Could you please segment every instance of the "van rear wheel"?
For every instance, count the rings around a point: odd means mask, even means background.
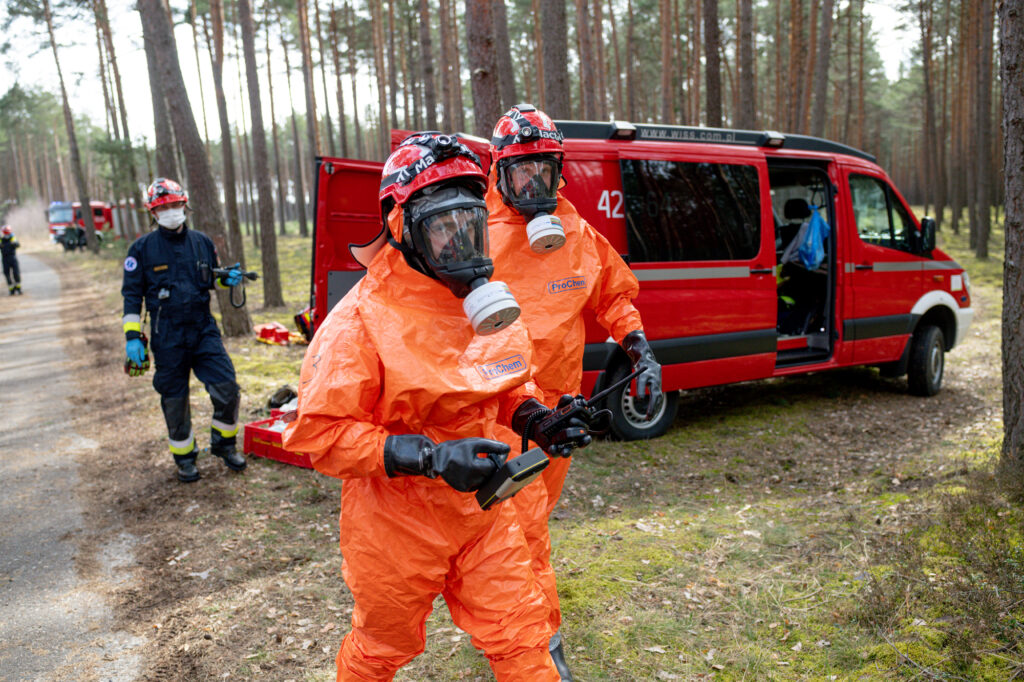
[[[944,360],[945,346],[943,333],[937,326],[927,325],[916,330],[911,341],[912,345],[910,352],[908,367],[908,386],[911,394],[921,396],[932,396],[938,393],[941,387],[944,371]]]
[[[649,398],[633,396],[634,381],[609,395],[605,400],[605,406],[612,412],[611,433],[620,440],[639,440],[655,438],[665,434],[674,421],[678,410],[679,391],[667,391],[657,400],[651,420],[646,419]],[[611,372],[609,384],[616,382],[630,373],[631,369],[628,365],[622,365]]]

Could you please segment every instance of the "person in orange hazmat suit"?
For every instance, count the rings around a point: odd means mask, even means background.
[[[355,600],[351,627],[337,655],[337,680],[386,680],[425,649],[425,623],[436,595],[443,594],[454,621],[486,655],[498,680],[559,680],[546,646],[551,635],[547,602],[530,568],[530,553],[512,506],[501,503],[483,512],[473,495],[504,462],[510,446],[495,440],[499,422],[521,436],[524,431],[548,452],[557,454],[589,443],[584,423],[571,424],[547,437],[534,425],[551,411],[535,398],[540,394],[529,378],[531,344],[516,302],[503,283],[490,280],[484,177],[477,157],[454,136],[418,132],[402,142],[385,163],[380,194],[384,227],[374,242],[350,249],[368,272],[328,314],[308,348],[301,371],[297,414],[282,435],[286,449],[308,453],[316,470],[342,480],[340,534],[344,578]]]
[[[490,185],[486,195],[492,252],[495,268],[522,306],[522,317],[534,343],[533,379],[544,394],[543,403],[554,404],[563,396],[580,393],[585,339],[584,310],[591,310],[625,352],[638,375],[634,397],[650,413],[663,397],[661,393],[661,369],[644,335],[641,318],[631,300],[640,292],[637,278],[608,241],[581,217],[573,205],[558,192],[562,178],[562,135],[549,117],[529,104],[516,105],[498,120],[492,135]],[[546,487],[530,486],[513,499],[530,546],[535,570],[552,607],[551,623],[556,632],[549,646],[565,681],[572,679],[563,657],[560,630],[561,617],[553,569],[550,564],[550,540],[546,521],[560,497],[571,459],[556,457],[541,475]]]

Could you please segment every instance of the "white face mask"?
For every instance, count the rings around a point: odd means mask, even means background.
[[[184,208],[169,208],[156,214],[156,222],[162,227],[169,229],[174,229],[182,225],[185,221],[185,212]]]

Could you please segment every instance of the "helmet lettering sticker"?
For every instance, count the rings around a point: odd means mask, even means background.
[[[479,365],[475,368],[485,380],[492,380],[518,373],[527,369],[525,361],[521,354],[517,354],[504,359],[483,365]]]
[[[551,281],[547,283],[547,293],[554,294],[581,289],[585,289],[587,285],[586,277],[582,276],[575,276]]]
[[[133,256],[128,256],[124,262],[124,269],[128,272],[132,272],[136,270],[138,266],[137,260]]]

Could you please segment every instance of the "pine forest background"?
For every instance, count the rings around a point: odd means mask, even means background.
[[[555,117],[775,130],[826,137],[873,153],[911,203],[938,217],[940,228],[969,229],[980,256],[987,250],[990,213],[980,207],[1001,205],[1000,89],[994,0],[944,0],[899,3],[903,25],[918,36],[917,47],[895,81],[886,78],[875,28],[862,0],[791,0],[778,2],[692,0],[458,1],[397,0],[361,1],[157,0],[137,4],[144,21],[148,5],[161,8],[175,25],[187,24],[193,41],[176,47],[213,66],[214,82],[197,73],[200,89],[215,90],[219,111],[191,105],[230,235],[246,233],[258,242],[259,149],[264,146],[278,232],[293,220],[302,236],[309,234],[312,157],[330,155],[382,160],[389,150],[389,128],[435,128],[488,136],[494,121],[510,104],[530,100]],[[139,189],[157,174],[181,178],[195,196],[201,189],[185,161],[180,129],[172,120],[172,95],[159,74],[159,55],[149,54],[155,130],[142,130],[127,116],[124,98],[145,96],[146,83],[121,83],[105,0],[6,0],[7,28],[31,26],[46,45],[54,25],[76,24],[78,40],[94,42],[100,66],[93,79],[107,111],[103,121],[89,120],[70,109],[68,122],[57,83],[19,82],[0,97],[0,197],[9,201],[79,199],[74,157],[78,156],[88,196],[110,201],[141,200]],[[244,38],[250,38],[257,77],[269,97],[260,97],[262,130],[255,132],[248,92],[224,88],[224,82],[245,82]],[[266,63],[284,60],[286,79],[267,82]],[[243,116],[228,121],[226,108],[233,99]],[[125,222],[137,232],[145,216]]]

